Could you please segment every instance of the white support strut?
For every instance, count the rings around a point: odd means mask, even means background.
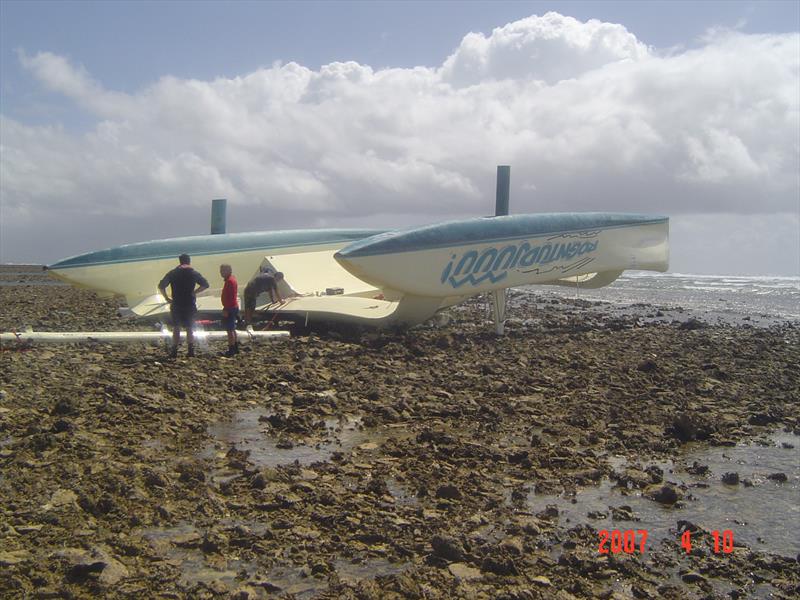
[[[89,343],[93,342],[106,343],[120,343],[141,342],[148,343],[171,342],[172,338],[172,332],[165,328],[160,331],[143,332],[127,331],[99,332],[35,332],[30,329],[22,332],[10,333],[0,333],[0,344],[5,347],[14,344],[24,345],[29,344]],[[289,331],[240,331],[238,337],[239,341],[274,340],[290,336]],[[200,343],[208,341],[227,340],[227,331],[194,331],[193,336],[196,341]],[[185,341],[185,333],[181,332],[181,339]]]
[[[491,291],[493,314],[495,326],[495,333],[498,335],[504,335],[504,329],[506,306],[506,289],[499,289]]]

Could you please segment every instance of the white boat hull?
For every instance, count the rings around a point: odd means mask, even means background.
[[[421,296],[443,297],[457,295],[472,295],[497,289],[534,284],[546,284],[594,273],[618,273],[626,269],[665,271],[668,267],[668,221],[661,222],[538,234],[519,239],[463,244],[441,248],[369,253],[369,246],[361,245],[362,254],[354,254],[345,249],[336,255],[337,260],[355,276],[379,288],[387,288]]]

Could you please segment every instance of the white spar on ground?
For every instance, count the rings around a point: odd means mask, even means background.
[[[10,333],[0,333],[0,344],[5,345],[15,343],[23,344],[36,343],[82,343],[89,342],[120,343],[135,342],[156,343],[172,340],[172,332],[165,328],[160,331],[145,332],[125,331],[103,332],[35,332],[31,329],[22,332]],[[288,331],[238,331],[238,341],[273,340],[290,336]],[[194,331],[194,338],[199,342],[221,340],[227,340],[227,331]],[[181,332],[181,339],[185,340],[185,334]]]

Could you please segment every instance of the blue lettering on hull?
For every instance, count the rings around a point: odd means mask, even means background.
[[[517,244],[512,244],[501,247],[489,247],[481,251],[469,250],[460,255],[453,254],[442,272],[440,279],[442,284],[450,284],[452,288],[457,289],[467,285],[475,287],[488,280],[494,284],[506,278],[509,271],[515,270],[525,272],[530,271],[532,267],[573,260],[578,257],[584,257],[597,249],[599,240],[595,239],[598,232],[581,235],[581,241],[557,242],[552,238],[543,244],[533,245],[527,241]],[[579,262],[583,265],[587,262],[585,258]],[[562,239],[576,236],[561,236]],[[553,270],[558,269],[557,265],[553,265]]]

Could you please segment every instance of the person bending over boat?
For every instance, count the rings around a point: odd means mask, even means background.
[[[182,326],[186,331],[188,356],[194,356],[194,343],[193,334],[194,316],[197,311],[196,304],[196,294],[208,289],[209,283],[202,275],[191,267],[189,254],[182,254],[178,257],[180,265],[168,272],[162,279],[158,286],[159,291],[170,305],[170,311],[173,324],[173,344],[169,355],[176,358],[180,339],[180,330]],[[166,289],[169,285],[171,289],[171,297],[167,295]]]
[[[244,291],[245,321],[247,327],[251,325],[258,295],[264,292],[269,292],[271,303],[280,302],[284,302],[278,290],[278,283],[284,279],[283,273],[279,272],[272,273],[270,269],[266,267],[262,267],[259,274],[249,281]]]
[[[228,344],[228,349],[224,356],[233,356],[239,352],[236,330],[236,324],[239,313],[238,292],[238,283],[232,272],[232,267],[228,264],[220,264],[220,274],[224,280],[224,284],[221,293],[221,300],[223,307],[223,317],[222,322],[227,332]]]

